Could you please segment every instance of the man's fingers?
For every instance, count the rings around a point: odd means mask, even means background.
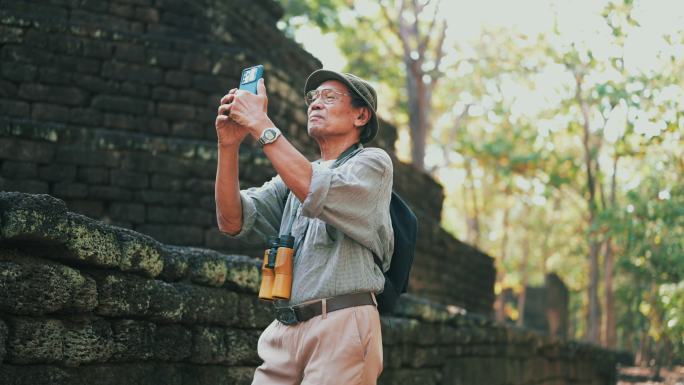
[[[218,107],[218,115],[229,115],[232,105],[233,104],[223,104]]]
[[[263,96],[265,98],[265,102],[263,106],[263,110],[266,114],[267,110],[268,100],[266,87],[265,86],[265,81],[262,77],[258,82],[257,87],[257,91],[259,96]]]
[[[226,104],[231,103],[235,96],[233,91],[236,89],[232,89],[230,93],[222,97],[220,101],[220,104]]]
[[[259,95],[263,95],[265,96],[267,92],[265,85],[265,82],[263,78],[260,78],[257,84],[257,94]]]

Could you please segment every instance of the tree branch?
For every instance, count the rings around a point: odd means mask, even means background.
[[[402,13],[405,7],[404,1],[402,0],[399,5],[398,20],[398,24],[394,22],[388,12],[386,7],[380,6],[382,14],[390,29],[399,39],[401,43],[404,50],[404,57],[408,56],[410,59],[410,49],[409,45],[404,36],[404,23]]]
[[[589,192],[589,196],[588,200],[590,212],[593,215],[596,206],[595,197],[595,192],[596,192],[593,166],[592,149],[590,143],[589,120],[589,114],[588,107],[585,100],[581,97],[582,89],[583,75],[573,71],[575,75],[576,85],[576,93],[575,98],[581,109],[583,120],[582,124],[583,130],[583,145],[585,152],[585,166],[587,174],[587,185]]]
[[[377,37],[388,52],[391,55],[398,57],[402,57],[403,56],[399,53],[395,51],[395,50],[385,38],[383,38],[384,34],[379,34],[375,36]],[[372,29],[374,29],[372,23],[368,18],[364,17],[359,17],[358,21],[361,23],[365,23],[366,24]],[[392,28],[390,25],[390,29]]]
[[[447,24],[443,19],[441,31],[437,46],[435,48],[435,65],[433,70],[430,74],[433,80],[430,87],[434,87],[442,74],[439,70],[439,66],[444,56],[444,50],[443,48],[446,35]]]
[[[419,42],[418,46],[418,50],[420,55],[424,55],[426,49],[428,45],[435,26],[437,21],[437,16],[439,9],[440,2],[435,7],[434,13],[432,18],[430,22],[430,25],[423,39]]]
[[[418,20],[420,12],[422,12],[422,8],[418,5],[416,0],[412,0],[414,21],[414,22],[410,29],[406,24],[405,20],[402,17],[402,24],[405,28],[405,34],[407,41],[411,41],[408,38],[413,37],[415,41],[415,46],[417,51],[420,48],[418,47],[421,35],[419,25],[419,20]],[[423,57],[422,52],[418,51],[418,58],[416,61],[422,61]]]

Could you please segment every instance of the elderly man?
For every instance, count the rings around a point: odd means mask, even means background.
[[[218,161],[215,192],[219,230],[231,237],[264,241],[270,236],[282,234],[290,227],[296,241],[290,301],[276,301],[277,314],[284,308],[290,308],[296,319],[275,319],[260,336],[257,351],[264,362],[255,372],[253,384],[375,384],[382,369],[382,346],[379,316],[374,295],[383,290],[384,280],[383,271],[389,267],[394,242],[389,210],[393,177],[392,161],[385,151],[377,148],[364,148],[362,144],[371,141],[378,131],[376,92],[368,82],[354,75],[319,69],[309,76],[305,85],[305,98],[308,108],[307,132],[318,143],[321,160],[309,162],[275,126],[267,115],[267,94],[263,79],[259,81],[257,95],[233,89],[222,98],[216,121],[218,140]],[[239,190],[238,153],[240,144],[247,135],[252,135],[262,146],[278,175],[259,188]],[[374,254],[382,266],[374,262]]]

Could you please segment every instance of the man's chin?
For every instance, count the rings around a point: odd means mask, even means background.
[[[319,125],[315,123],[309,122],[307,126],[307,131],[309,135],[309,136],[314,137],[319,133],[322,131],[322,126]]]

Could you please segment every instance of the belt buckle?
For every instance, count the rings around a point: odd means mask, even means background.
[[[296,314],[294,308],[290,307],[283,307],[281,308],[275,308],[276,314],[276,319],[280,322],[286,325],[293,325],[299,322]]]

